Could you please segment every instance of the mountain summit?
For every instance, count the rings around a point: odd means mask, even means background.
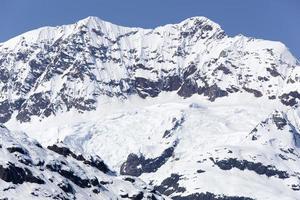
[[[119,187],[113,184],[107,186],[102,198],[123,198],[140,199],[171,198],[177,200],[194,199],[198,200],[210,199],[239,200],[262,199],[298,199],[300,188],[300,145],[299,105],[300,99],[300,64],[283,43],[252,38],[241,35],[229,37],[219,25],[204,17],[193,17],[176,24],[169,24],[152,29],[132,28],[115,25],[95,17],[89,17],[74,24],[55,27],[44,27],[23,34],[0,44],[0,122],[9,129],[3,128],[1,137],[6,138],[1,146],[3,155],[11,150],[2,148],[9,140],[19,144],[25,141],[32,141],[22,131],[49,149],[41,149],[42,155],[37,155],[38,150],[31,142],[26,142],[25,146],[12,157],[5,158],[1,162],[14,164],[0,165],[0,181],[15,183],[2,174],[17,167],[34,172],[39,177],[28,177],[48,184],[66,198],[80,198],[81,185],[76,182],[78,177],[64,176],[62,170],[49,168],[49,157],[57,163],[58,155],[50,151],[65,148],[84,155],[97,155],[113,174],[107,174],[97,171],[92,173],[80,161],[91,164],[87,161],[79,160],[75,152],[58,162],[66,163],[72,160],[72,170],[65,173],[76,173],[76,166],[80,164],[83,174],[88,174],[87,183],[92,184],[91,176],[102,176],[113,182],[118,179],[123,187],[128,187],[119,176],[140,177],[126,180],[132,183],[128,186],[139,192],[132,195],[118,191]],[[28,156],[32,159],[47,156],[39,166],[24,163]],[[73,187],[72,194],[58,186],[62,177]],[[12,189],[0,188],[4,195],[11,195],[11,191],[19,190],[19,186],[14,184]],[[54,182],[48,183],[47,177],[52,173],[56,173]],[[33,185],[26,177],[22,179],[22,184]],[[38,167],[46,171],[37,173]],[[144,195],[136,197],[141,191]],[[39,191],[46,189],[40,186]],[[84,189],[85,194],[91,192]],[[39,192],[40,196],[48,196]]]

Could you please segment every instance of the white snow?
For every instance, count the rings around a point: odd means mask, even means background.
[[[61,141],[76,151],[99,156],[113,169],[118,173],[130,152],[149,158],[156,158],[176,141],[178,142],[172,157],[154,173],[143,173],[140,178],[146,182],[158,185],[173,173],[183,175],[178,184],[186,189],[184,195],[200,192],[209,192],[231,196],[244,196],[262,200],[271,199],[294,200],[299,199],[299,191],[291,189],[292,185],[300,185],[299,173],[300,159],[298,138],[300,127],[300,109],[283,106],[278,99],[270,101],[269,96],[279,96],[284,92],[299,91],[300,82],[289,83],[287,79],[300,80],[299,63],[282,43],[240,36],[217,38],[223,31],[220,26],[204,17],[190,18],[178,24],[170,24],[152,29],[130,28],[114,25],[94,17],[90,17],[75,24],[58,27],[46,27],[23,34],[0,45],[0,52],[8,53],[26,49],[21,42],[31,45],[44,43],[52,45],[59,39],[68,41],[69,37],[81,30],[80,27],[87,26],[89,45],[95,47],[108,46],[108,55],[120,60],[120,64],[113,61],[104,62],[91,56],[86,49],[82,51],[69,53],[77,63],[93,63],[89,71],[98,81],[84,80],[68,81],[68,74],[76,69],[77,65],[72,66],[48,81],[42,80],[48,70],[45,70],[33,88],[27,94],[1,93],[1,99],[15,100],[21,96],[26,97],[39,92],[50,91],[51,102],[57,103],[61,100],[56,97],[66,83],[68,90],[66,94],[75,97],[89,97],[97,99],[96,110],[80,113],[75,108],[68,111],[64,108],[55,114],[43,119],[34,115],[29,123],[21,123],[15,120],[16,112],[5,125],[14,132],[25,132],[45,146]],[[136,95],[126,95],[121,98],[105,96],[105,92],[115,93],[122,92],[120,88],[108,86],[102,83],[140,77],[155,81],[166,75],[181,73],[193,63],[200,74],[208,77],[207,84],[216,84],[223,89],[234,86],[240,89],[249,88],[260,90],[264,96],[257,98],[245,91],[230,94],[226,97],[218,98],[213,102],[208,101],[206,97],[196,94],[189,98],[180,98],[176,92],[161,92],[158,97],[142,99]],[[291,177],[283,180],[275,176],[269,177],[247,170],[232,169],[227,171],[219,169],[209,158],[217,159],[238,158],[274,166],[280,170],[286,171]],[[15,70],[19,75],[18,80],[23,84],[29,73],[28,64],[13,61],[13,56],[7,55],[7,62],[2,65],[8,69]],[[278,130],[275,122],[269,119],[277,109],[294,129],[294,133],[286,125],[283,130]],[[182,32],[191,32],[199,21],[212,27],[212,31],[202,33],[200,29],[190,36],[182,37]],[[172,129],[177,121],[183,119],[182,124],[171,133],[171,137],[163,138],[165,131]],[[250,132],[258,126],[259,139],[252,142]],[[148,69],[140,68],[133,72],[129,68],[136,64],[144,64]],[[225,64],[231,72],[227,74],[217,68]],[[279,75],[271,76],[267,69],[276,68]],[[182,56],[174,56],[178,49],[188,53]],[[27,190],[26,186],[20,186],[16,191],[21,193]],[[294,148],[294,153],[283,154],[283,150]],[[106,37],[98,36],[93,29],[103,32]],[[39,47],[31,57],[36,58],[37,53],[44,48]],[[289,158],[288,160],[280,159],[280,153]],[[197,79],[198,86],[204,86],[203,81]],[[268,81],[257,81],[263,77],[267,77]],[[269,118],[267,125],[260,124]],[[204,173],[197,173],[198,169],[204,170]],[[84,190],[78,200],[85,196]],[[0,158],[4,162],[8,158]],[[126,191],[135,189],[128,187]],[[131,50],[137,50],[134,54]]]

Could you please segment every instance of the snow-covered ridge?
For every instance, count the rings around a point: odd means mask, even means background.
[[[39,29],[29,31],[6,41],[7,42],[0,43],[0,47],[7,48],[15,46],[24,41],[29,43],[33,43],[49,41],[53,41],[62,37],[66,37],[75,32],[82,26],[86,26],[90,28],[90,29],[98,27],[102,27],[102,28],[107,30],[107,32],[126,32],[138,30],[145,32],[153,31],[153,29],[146,29],[135,27],[131,27],[133,28],[113,24],[94,16],[90,16],[79,21],[74,24],[59,26],[50,26],[38,28]],[[188,27],[193,26],[193,21],[204,21],[211,25],[217,29],[221,30],[221,27],[207,18],[202,16],[200,17],[192,17],[185,20],[177,24],[170,24],[155,28],[154,30],[173,28],[176,28],[181,26]]]
[[[7,41],[0,46],[1,84],[0,106],[4,108],[0,120],[6,123],[14,114],[19,121],[24,122],[30,121],[33,116],[44,117],[73,109],[83,112],[96,109],[99,101],[106,96],[126,99],[132,95],[137,95],[143,98],[156,96],[165,91],[177,91],[178,95],[186,98],[196,94],[207,96],[209,100],[213,101],[218,98],[238,92],[248,92],[258,97],[267,96],[272,99],[279,99],[286,105],[295,105],[298,101],[298,97],[291,93],[290,89],[283,89],[299,83],[297,76],[288,83],[288,79],[299,64],[282,43],[250,38],[241,35],[231,38],[226,35],[219,25],[204,17],[193,17],[176,24],[167,25],[152,29],[130,28],[115,25],[95,17],[89,17],[74,24],[57,27],[46,27],[31,31]]]

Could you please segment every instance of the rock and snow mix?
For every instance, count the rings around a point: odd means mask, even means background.
[[[3,125],[0,129],[1,142],[0,151],[0,198],[3,199],[63,199],[119,199],[123,198],[136,199],[164,199],[153,187],[149,186],[137,178],[125,176],[117,176],[115,172],[111,171],[99,156],[90,156],[82,154],[77,154],[61,143],[55,144],[46,148],[36,141],[29,138],[23,133],[12,133],[6,128]]]
[[[178,199],[221,199],[225,200],[276,199],[300,199],[300,111],[298,107],[300,99],[300,64],[282,43],[250,38],[240,35],[231,38],[215,23],[204,17],[190,18],[178,24],[165,25],[154,29],[128,28],[111,24],[94,17],[90,17],[71,25],[42,28],[23,34],[0,45],[0,121],[9,129],[1,128],[0,198],[26,198],[87,199],[160,199],[167,198]]]

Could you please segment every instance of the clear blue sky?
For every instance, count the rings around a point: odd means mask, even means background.
[[[281,41],[286,44],[295,56],[300,60],[300,0],[0,0],[0,42],[27,31],[43,26],[49,25],[53,26],[73,23],[78,20],[90,16],[98,16],[98,17],[116,24],[127,26],[134,26],[150,28],[169,23],[176,23],[181,21],[186,18],[194,16],[205,16],[220,24],[225,31],[230,35],[242,34],[259,38]]]

